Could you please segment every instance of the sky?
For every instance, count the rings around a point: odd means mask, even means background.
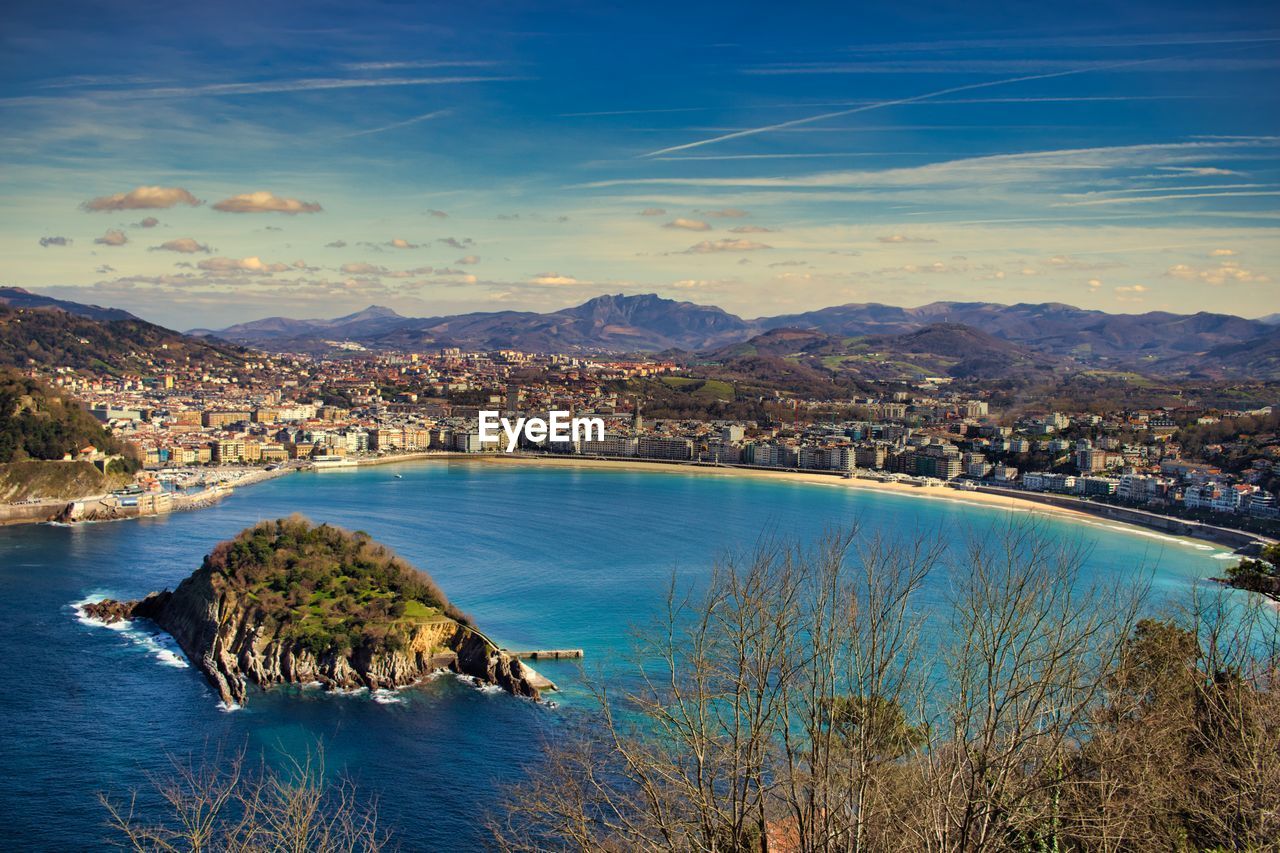
[[[1213,311],[1256,317],[1280,311],[1280,11],[1273,2],[1016,4],[1004,2],[882,4],[407,2],[7,2],[0,48],[0,284],[124,309],[173,328],[215,328],[268,316],[333,317],[379,303],[415,317],[498,310],[556,310],[604,293],[647,293],[718,306],[748,318],[865,302],[913,306],[935,301],[1059,302],[1116,312]]]

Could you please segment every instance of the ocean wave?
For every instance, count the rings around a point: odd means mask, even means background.
[[[403,704],[406,700],[397,690],[385,689],[378,689],[371,692],[370,696],[373,701],[380,704]]]
[[[87,605],[104,600],[107,596],[103,594],[94,594],[68,605],[73,611],[81,624],[109,629],[120,634],[131,643],[147,652],[160,664],[176,668],[189,668],[190,665],[181,649],[169,635],[158,630],[148,630],[132,620],[120,620],[109,623],[89,615],[86,610]]]
[[[67,606],[76,614],[77,621],[82,624],[96,627],[100,627],[119,632],[128,632],[133,626],[133,622],[129,620],[120,620],[109,623],[87,614],[86,605],[97,603],[107,598],[106,594],[92,594]]]
[[[505,691],[500,686],[480,681],[478,678],[470,675],[445,671],[447,674],[451,674],[459,681],[469,685],[478,691],[484,693],[501,693]]]
[[[219,701],[216,706],[221,711],[225,713],[229,713],[243,710],[243,705],[235,703],[223,701]]]
[[[352,688],[332,688],[326,691],[327,694],[337,696],[346,697],[356,696],[369,691],[367,687],[361,686]]]

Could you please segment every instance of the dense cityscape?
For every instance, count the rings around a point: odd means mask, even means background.
[[[772,421],[680,420],[647,417],[640,395],[626,393],[627,380],[645,376],[674,387],[700,383],[670,362],[543,355],[506,350],[478,354],[447,347],[435,352],[319,358],[261,354],[241,365],[158,372],[153,375],[89,376],[68,369],[51,373],[50,382],[79,398],[94,416],[138,452],[146,478],[196,466],[343,466],[405,453],[499,453],[498,443],[481,442],[476,420],[481,409],[531,415],[557,409],[604,418],[608,430],[603,440],[532,442],[522,437],[521,452],[663,462],[797,470],[935,486],[944,483],[963,489],[998,488],[1071,495],[1237,526],[1269,531],[1280,516],[1275,487],[1280,484],[1280,444],[1271,407],[1235,411],[1192,406],[1105,412],[1046,411],[1007,418],[983,399],[947,392],[947,377],[921,377],[913,388],[841,401],[783,397],[771,401],[783,415]],[[1200,439],[1206,428],[1247,420],[1256,434],[1221,441]],[[1196,440],[1194,454],[1179,438]],[[1213,460],[1230,458],[1230,468]]]

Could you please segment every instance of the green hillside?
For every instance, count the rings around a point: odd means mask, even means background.
[[[129,372],[145,375],[166,372],[188,366],[234,365],[245,361],[243,348],[206,342],[136,319],[97,320],[54,308],[16,309],[0,304],[0,364],[17,367],[52,366],[91,370],[115,374]]]
[[[0,367],[0,463],[28,460],[62,460],[67,453],[74,454],[88,445],[110,454],[122,453],[124,449],[121,443],[105,431],[100,424],[73,399],[63,396],[15,370]]]

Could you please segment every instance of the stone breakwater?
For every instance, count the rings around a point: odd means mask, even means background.
[[[407,626],[395,633],[396,640],[350,650],[333,650],[317,653],[298,641],[281,634],[263,614],[226,592],[216,593],[204,572],[197,572],[172,591],[155,592],[138,601],[105,600],[84,606],[85,615],[107,623],[136,618],[149,619],[172,636],[193,664],[200,669],[224,702],[241,706],[246,701],[249,682],[265,688],[278,684],[318,682],[328,689],[391,689],[409,685],[436,671],[446,670],[473,677],[480,683],[497,685],[511,694],[539,700],[542,692],[555,686],[528,666],[502,650],[470,626],[448,619]]]

